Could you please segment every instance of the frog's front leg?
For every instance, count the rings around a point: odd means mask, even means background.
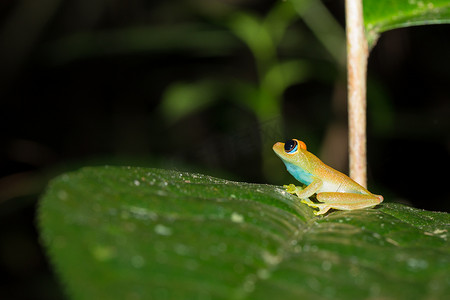
[[[285,186],[287,192],[292,193],[290,194],[295,194],[300,198],[302,203],[306,204],[309,206],[313,207],[317,207],[317,204],[311,201],[309,198],[310,197],[318,191],[322,186],[323,182],[319,179],[315,179],[312,183],[307,186],[306,188],[298,187],[292,184]]]
[[[364,194],[350,193],[328,192],[317,193],[317,200],[324,203],[309,205],[320,209],[316,214],[317,215],[326,213],[329,209],[350,210],[360,209],[374,206],[382,202],[383,198],[382,196],[370,194],[371,195]]]
[[[310,197],[318,191],[322,186],[323,182],[319,179],[315,179],[313,182],[303,189],[302,187],[299,187],[292,184],[283,186],[285,187],[287,192],[292,194],[296,194],[299,198],[306,200],[306,198],[309,202],[314,203],[308,200],[309,196]]]

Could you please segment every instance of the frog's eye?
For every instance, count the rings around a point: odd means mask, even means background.
[[[287,154],[294,154],[298,149],[298,144],[297,140],[293,139],[285,142],[284,149]]]

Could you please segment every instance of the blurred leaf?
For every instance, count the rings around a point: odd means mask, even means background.
[[[244,41],[250,49],[255,57],[256,62],[258,66],[260,74],[264,73],[269,65],[273,63],[273,61],[276,57],[276,45],[275,45],[269,30],[263,25],[263,20],[253,14],[241,12],[236,12],[230,20],[229,25],[234,34]]]
[[[443,299],[450,294],[450,251],[449,236],[450,219],[449,214],[423,211],[397,204],[383,204],[377,209],[332,212],[325,217],[315,217],[310,208],[299,203],[297,198],[274,186],[233,182],[202,175],[154,169],[137,168],[97,167],[66,174],[52,181],[40,202],[39,216],[41,236],[56,270],[72,299],[354,299]]]
[[[297,19],[299,19],[291,3],[286,1],[278,1],[272,9],[268,13],[263,22],[263,25],[269,33],[274,43],[278,45],[284,36],[289,25]]]
[[[311,76],[310,68],[307,62],[299,60],[287,60],[273,65],[268,69],[263,78],[259,87],[255,85],[241,81],[235,82],[233,86],[234,98],[239,104],[244,105],[253,112],[254,112],[261,122],[263,122],[281,115],[281,100],[284,92],[289,86],[303,82]]]
[[[186,83],[174,83],[168,87],[163,96],[160,109],[165,118],[168,122],[173,123],[186,116],[204,108],[213,102],[218,100],[217,95],[219,92],[219,88],[218,84],[212,81],[205,80],[205,81]]]
[[[244,84],[238,84],[238,94],[246,96],[240,98],[240,102],[244,104],[254,112],[260,122],[262,122],[269,118],[276,116],[280,113],[280,95],[272,93],[264,84],[263,80],[266,76],[270,69],[278,65],[277,51],[275,42],[271,34],[275,32],[277,37],[282,34],[278,30],[284,26],[277,26],[273,32],[271,27],[265,26],[263,19],[251,14],[242,12],[238,12],[233,15],[229,22],[229,26],[234,33],[249,47],[254,57],[259,77],[259,85],[254,87]],[[279,83],[279,81],[273,83]]]
[[[369,45],[373,45],[377,39],[380,33],[392,29],[417,25],[436,24],[450,23],[450,0],[363,0],[364,21],[368,38]]]
[[[305,63],[297,60],[281,61],[278,59],[277,48],[284,36],[288,27],[294,20],[298,18],[293,6],[290,2],[277,2],[265,17],[259,17],[249,13],[241,12],[235,13],[229,22],[229,26],[234,33],[249,47],[255,59],[259,77],[259,83],[257,87],[244,84],[240,84],[236,85],[240,101],[253,111],[261,122],[280,116],[281,110],[281,102],[282,96],[286,88],[305,79],[306,73]]]
[[[322,44],[327,51],[341,69],[344,70],[346,66],[345,31],[324,5],[321,0],[291,0],[296,11]]]
[[[255,114],[259,121],[260,126],[261,125],[270,120],[277,119],[281,116],[281,110],[279,94],[274,94],[270,87],[264,86],[265,85],[259,86],[244,82],[236,82],[233,86],[233,91],[235,95],[233,99],[238,104],[248,109]],[[262,160],[263,164],[266,161],[265,156]],[[271,140],[274,136],[270,136]]]
[[[297,84],[303,82],[309,74],[309,67],[308,63],[303,61],[297,60],[290,60],[281,62],[275,65],[268,71],[266,75],[263,79],[262,86],[278,97],[281,97],[285,89],[294,84]]]

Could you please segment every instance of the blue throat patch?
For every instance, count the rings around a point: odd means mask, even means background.
[[[313,180],[312,179],[312,174],[309,173],[304,171],[304,170],[297,166],[287,162],[282,161],[285,163],[287,170],[295,179],[304,184],[307,185],[311,184]]]

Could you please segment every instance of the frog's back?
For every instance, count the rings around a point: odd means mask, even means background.
[[[309,153],[309,158],[311,163],[314,164],[315,170],[316,175],[322,179],[323,185],[319,192],[333,192],[352,193],[356,193],[370,195],[372,194],[369,191],[363,187],[346,175],[329,166],[325,164],[317,157],[311,153]]]

